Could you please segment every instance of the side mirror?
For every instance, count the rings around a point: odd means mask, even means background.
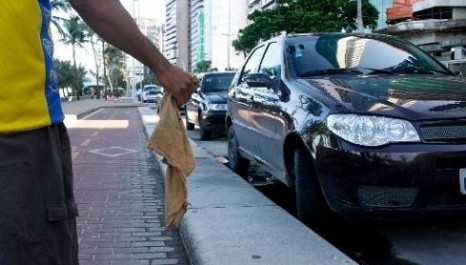
[[[245,82],[251,87],[265,87],[269,88],[272,87],[273,83],[273,81],[271,77],[266,74],[262,73],[251,73],[253,74],[249,74],[245,79]]]

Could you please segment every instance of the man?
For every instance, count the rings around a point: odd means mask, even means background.
[[[19,1],[3,1],[0,13],[0,218],[0,265],[75,265],[79,263],[77,255],[78,250],[75,218],[77,214],[77,208],[74,201],[70,143],[66,129],[63,123],[64,115],[61,108],[56,77],[52,65],[53,44],[49,35],[51,12],[49,0],[23,0]],[[71,4],[92,29],[108,42],[130,54],[153,70],[159,82],[176,100],[180,105],[188,100],[195,86],[195,80],[188,74],[168,62],[157,49],[139,30],[131,17],[118,0],[70,0]]]

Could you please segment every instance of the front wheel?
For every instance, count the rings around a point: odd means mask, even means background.
[[[304,146],[296,147],[294,154],[293,168],[295,176],[296,204],[297,216],[299,220],[306,224],[320,224],[329,217],[330,210],[327,206],[324,198],[313,167],[310,153],[308,151]]]
[[[211,138],[212,132],[208,130],[205,129],[203,123],[202,114],[199,110],[198,119],[199,126],[200,132],[200,139],[203,140],[209,140]]]
[[[194,130],[195,126],[194,124],[189,122],[188,114],[187,109],[187,107],[185,107],[185,114],[184,112],[185,117],[186,129],[189,130]]]
[[[250,162],[250,161],[241,156],[240,152],[239,151],[239,146],[237,138],[236,138],[233,126],[230,126],[228,130],[228,153],[229,167],[235,172],[239,175],[243,177],[246,177],[248,173]]]

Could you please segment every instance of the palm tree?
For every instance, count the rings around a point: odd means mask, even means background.
[[[100,42],[104,42],[104,40],[97,35],[90,27],[86,25],[86,34],[89,41],[90,42],[94,58],[95,67],[96,71],[95,73],[96,79],[96,85],[99,85],[100,75],[100,59],[99,52],[100,50],[97,45]],[[103,55],[103,48],[102,50],[102,57]]]
[[[104,52],[104,58],[106,65],[108,69],[107,74],[107,78],[111,91],[113,92],[114,88],[118,89],[118,84],[122,85],[125,83],[123,70],[125,67],[125,58],[123,52],[119,49],[111,45],[106,45]]]
[[[51,0],[50,2],[52,10],[54,10],[61,11],[66,13],[67,12],[71,9],[71,5],[70,5],[68,0]],[[63,36],[64,35],[64,31],[60,23],[64,21],[67,20],[63,18],[58,16],[52,15],[51,21],[52,25],[56,28],[59,34]]]
[[[82,48],[84,43],[89,42],[88,37],[86,34],[86,24],[82,21],[80,17],[73,14],[69,19],[64,21],[63,26],[64,33],[62,41],[64,44],[72,46],[72,52],[73,64],[75,71],[77,77],[78,75],[78,70],[76,62],[76,48]],[[80,80],[76,77],[76,81],[74,89],[77,93],[77,99],[79,100],[80,93],[79,89],[81,85],[77,82]]]

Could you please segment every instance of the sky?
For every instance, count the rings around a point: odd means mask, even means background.
[[[156,18],[160,23],[165,21],[165,0],[120,0],[120,1],[130,14],[136,13],[136,17],[139,12],[139,17],[146,18]],[[82,64],[89,71],[90,70],[95,71],[94,61],[91,47],[89,45],[85,45],[85,47],[77,50],[77,64]],[[72,52],[70,46],[66,46],[57,39],[54,39],[55,43],[55,49],[54,54],[55,58],[62,60],[67,60],[72,61]],[[52,34],[58,38],[59,38],[56,32]],[[88,75],[88,77],[92,79],[92,77]],[[91,80],[92,83],[95,80]]]

